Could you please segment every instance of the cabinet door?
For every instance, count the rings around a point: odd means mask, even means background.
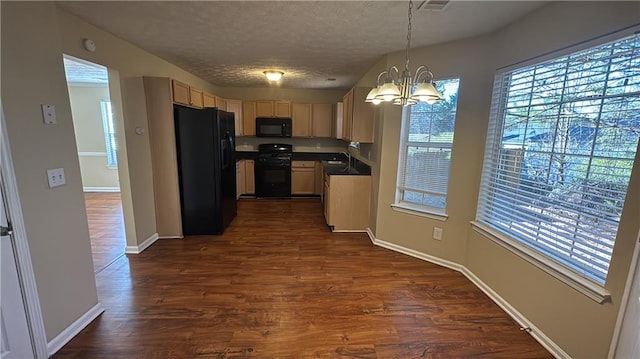
[[[351,141],[351,129],[353,118],[353,88],[343,97],[343,122],[342,137],[344,140]]]
[[[291,102],[287,101],[274,101],[274,113],[275,117],[290,117],[292,116],[291,111]]]
[[[323,169],[321,161],[316,161],[315,164],[315,193],[316,195],[320,195],[322,201],[323,183]]]
[[[256,101],[256,116],[254,117],[273,117],[274,115],[274,102],[269,100],[263,100],[259,101]]]
[[[333,112],[333,108],[332,104],[312,104],[312,137],[332,137]]]
[[[190,104],[191,106],[199,108],[203,108],[203,92],[202,90],[191,87],[189,88]]]
[[[324,212],[325,220],[328,225],[331,225],[330,214],[330,176],[329,176],[325,174],[324,177]]]
[[[245,192],[248,194],[255,194],[255,185],[254,164],[254,160],[245,160]]]
[[[245,160],[241,160],[236,162],[236,170],[237,200],[243,194],[245,194],[245,187],[246,189],[245,180]]]
[[[189,86],[183,83],[176,80],[172,80],[173,102],[180,104],[186,105],[190,105],[189,96]]]
[[[243,132],[243,136],[255,136],[255,130],[256,108],[256,101],[242,101],[242,110]]]
[[[217,96],[215,96],[216,108],[217,106],[220,110],[227,111],[227,100]]]
[[[203,107],[206,108],[212,108],[216,107],[215,99],[215,95],[205,92],[203,92]]]
[[[352,90],[351,103],[352,108],[351,110],[352,116],[350,137],[351,141],[355,141],[363,143],[372,143],[374,136],[374,120],[375,114],[374,109],[374,105],[370,103],[365,103],[366,96],[370,90],[370,88],[364,87],[357,87]]]
[[[236,136],[243,136],[243,132],[242,101],[238,100],[226,100],[226,107],[228,112],[234,113],[235,131]]]
[[[294,103],[292,106],[292,137],[311,137],[311,104],[303,104]]]
[[[292,185],[292,194],[297,194],[301,195],[308,194],[310,195],[315,193],[315,167],[292,167],[291,177]]]

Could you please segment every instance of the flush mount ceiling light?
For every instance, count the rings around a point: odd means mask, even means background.
[[[266,76],[269,81],[279,81],[284,74],[283,72],[279,71],[264,71],[265,76]]]
[[[433,80],[433,74],[427,66],[422,65],[418,67],[413,79],[409,70],[409,55],[411,36],[411,25],[413,2],[409,0],[407,40],[404,69],[401,75],[396,66],[391,66],[388,70],[381,72],[378,76],[376,83],[376,87],[372,89],[366,97],[365,102],[376,104],[383,102],[392,102],[397,105],[410,106],[415,104],[420,101],[432,104],[442,100],[442,96],[439,91],[435,88]],[[384,82],[379,81],[384,75]],[[410,92],[416,87],[413,93]]]

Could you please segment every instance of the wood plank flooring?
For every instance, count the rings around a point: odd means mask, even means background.
[[[122,209],[120,193],[85,192],[84,195],[92,249],[92,254],[94,266],[94,272],[99,272],[116,259],[124,254],[126,243]]]
[[[182,240],[161,239],[141,254],[123,256],[97,275],[99,298],[106,311],[56,354],[54,358],[467,358],[549,358],[553,357],[495,304],[461,274],[423,261],[372,245],[365,234],[339,234],[330,232],[323,221],[321,204],[318,199],[272,200],[241,199],[237,216],[223,236],[190,236]]]

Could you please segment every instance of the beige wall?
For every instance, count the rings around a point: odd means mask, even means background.
[[[78,151],[83,188],[109,188],[113,189],[119,187],[118,174],[117,168],[111,168],[107,166],[106,145],[101,108],[101,100],[109,100],[109,89],[107,85],[85,85],[69,84],[69,94],[76,140]],[[98,156],[97,152],[103,154]]]
[[[62,51],[59,29],[53,3],[23,3],[2,1],[1,6],[1,45],[1,84],[2,98],[20,198],[47,339],[51,340],[98,302],[77,152],[68,93],[62,59]],[[67,184],[53,189],[47,188],[46,169],[64,167]],[[44,125],[40,104],[51,104],[55,106],[58,125]]]
[[[606,357],[608,351],[640,221],[640,156],[637,156],[606,286],[612,294],[612,303],[598,304],[474,231],[469,224],[475,217],[493,79],[497,69],[600,36],[639,22],[640,3],[561,2],[549,4],[508,27],[493,34],[410,51],[412,68],[422,64],[430,65],[437,78],[461,77],[451,169],[446,223],[392,211],[389,205],[394,202],[399,146],[401,110],[394,105],[384,105],[378,111],[382,120],[373,150],[381,148],[374,177],[378,182],[375,232],[376,238],[464,265],[533,323],[565,351],[575,358]],[[444,228],[443,241],[431,240],[430,235],[434,226]],[[388,64],[402,65],[404,57],[403,52],[388,56]],[[369,82],[362,84],[373,86],[374,80]]]
[[[153,182],[147,117],[142,76],[153,76],[173,78],[215,94],[219,94],[219,89],[207,82],[197,77],[90,24],[75,16],[58,9],[54,15],[58,18],[60,29],[63,53],[105,66],[116,71],[110,73],[110,82],[114,81],[113,74],[117,72],[119,87],[116,92],[120,92],[122,96],[111,96],[113,105],[120,108],[122,119],[116,119],[117,131],[119,142],[126,144],[126,148],[119,149],[118,158],[120,167],[119,174],[127,232],[127,246],[137,246],[155,234],[156,230],[155,208],[153,194]],[[82,46],[83,38],[92,38],[97,46],[96,52],[88,52]],[[144,135],[139,135],[134,132],[139,127],[144,130]]]

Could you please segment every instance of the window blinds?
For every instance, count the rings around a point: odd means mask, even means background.
[[[605,282],[640,135],[640,36],[633,36],[624,39],[538,64],[499,74],[495,78],[491,113],[477,216],[479,221],[544,254],[559,263],[600,284]]]
[[[437,82],[438,89],[444,94],[445,100],[435,104],[419,103],[405,109],[403,131],[401,141],[398,187],[399,201],[429,208],[438,212],[444,212],[447,194],[452,145],[453,141],[459,79],[450,79]]]

